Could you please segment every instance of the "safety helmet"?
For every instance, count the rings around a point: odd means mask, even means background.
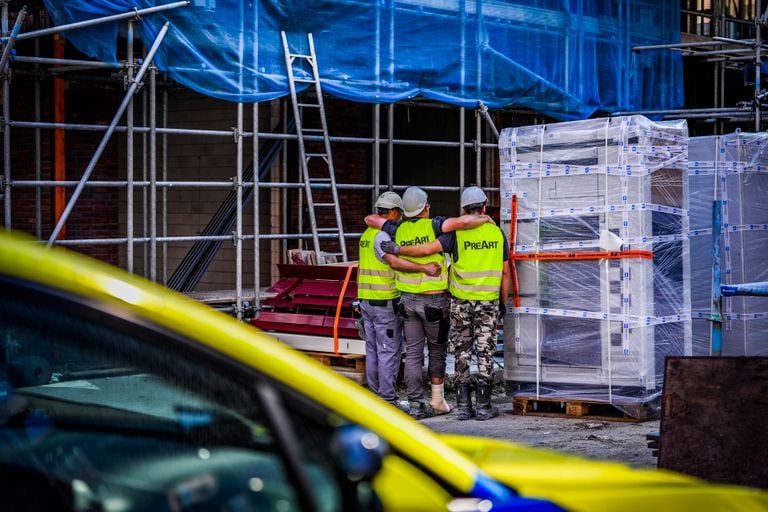
[[[375,203],[375,209],[384,209],[388,210],[393,209],[398,209],[403,210],[403,202],[401,198],[397,193],[390,191],[386,191],[381,194],[377,199]]]
[[[420,188],[413,186],[406,189],[403,195],[403,209],[405,217],[414,217],[420,214],[426,206],[428,197],[426,192]]]
[[[476,186],[470,186],[463,191],[461,195],[461,207],[464,208],[470,205],[486,203],[487,199],[486,195],[482,189]]]

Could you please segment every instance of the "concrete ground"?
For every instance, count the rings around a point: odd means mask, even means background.
[[[530,415],[513,415],[512,398],[504,393],[504,378],[501,370],[502,358],[498,357],[499,368],[495,371],[493,401],[500,409],[499,417],[485,421],[457,421],[454,413],[421,420],[424,425],[437,432],[480,436],[518,442],[529,446],[549,449],[588,458],[618,462],[641,468],[657,468],[657,461],[648,445],[646,434],[659,432],[659,420],[640,422],[609,421],[602,419],[553,417]],[[454,363],[453,358],[449,353],[447,367],[446,398],[455,407],[456,399],[452,384]],[[425,390],[430,390],[425,368],[424,380]],[[471,367],[472,374],[477,373],[474,361]]]
[[[629,422],[537,416],[512,414],[512,398],[497,394],[492,401],[501,409],[499,417],[485,421],[457,421],[454,413],[421,420],[424,425],[437,432],[480,436],[508,440],[531,446],[550,449],[587,458],[619,462],[641,468],[656,468],[656,460],[647,444],[646,434],[659,431],[659,421]],[[449,402],[456,404],[453,395]]]

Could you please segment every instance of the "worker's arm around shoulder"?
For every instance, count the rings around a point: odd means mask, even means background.
[[[394,270],[402,272],[419,272],[424,273],[430,276],[435,277],[439,275],[441,271],[441,266],[436,263],[419,264],[399,257],[392,254],[384,254],[384,261]]]
[[[496,224],[490,216],[483,214],[466,214],[459,217],[451,217],[444,220],[441,227],[441,232],[446,233],[466,229],[472,229],[486,223]]]
[[[410,246],[400,246],[399,253],[401,255],[411,257],[423,257],[438,253],[442,251],[443,247],[439,239],[436,239],[428,243]]]

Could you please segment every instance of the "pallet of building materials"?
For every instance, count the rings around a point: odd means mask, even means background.
[[[653,408],[632,403],[621,407],[607,402],[587,400],[575,398],[542,397],[520,395],[513,397],[513,414],[525,415],[582,419],[606,420],[611,421],[637,422],[655,419],[656,415]]]
[[[323,351],[334,352],[333,341],[334,334],[340,338],[360,339],[355,324],[357,318],[352,303],[357,297],[356,274],[355,267],[350,272],[348,266],[323,265],[278,265],[279,279],[267,291],[271,296],[263,301],[261,310],[250,324],[266,331],[273,331],[278,339],[283,339],[280,334],[285,333],[299,336],[285,336],[285,341],[293,345],[289,340],[300,341],[302,335],[314,338],[323,337],[327,339],[328,345]]]
[[[534,396],[563,395],[580,400],[572,409],[592,411],[603,403],[614,404],[619,397],[638,406],[659,398],[663,376],[662,366],[665,356],[690,354],[691,346],[687,216],[687,128],[684,121],[654,122],[642,116],[616,117],[503,129],[499,139],[501,226],[510,239],[510,260],[514,261],[512,293],[504,321],[505,380],[509,389],[533,390]]]

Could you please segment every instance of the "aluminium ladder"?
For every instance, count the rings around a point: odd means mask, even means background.
[[[301,168],[304,182],[306,201],[317,265],[325,263],[325,255],[341,256],[343,262],[348,261],[346,246],[330,143],[312,33],[307,34],[309,54],[292,53],[286,33],[281,30],[281,35],[295,121]],[[331,201],[316,202],[314,195],[319,192],[312,187],[320,184],[330,186]],[[297,97],[296,83],[313,84],[315,97],[310,94],[303,94],[300,102]],[[330,244],[339,243],[340,252],[321,251],[321,241]],[[333,208],[334,225],[326,212]],[[322,162],[310,168],[310,163],[312,159]],[[325,222],[325,226],[318,226],[319,221]],[[322,136],[322,145],[317,141]],[[315,127],[307,127],[311,123]]]

